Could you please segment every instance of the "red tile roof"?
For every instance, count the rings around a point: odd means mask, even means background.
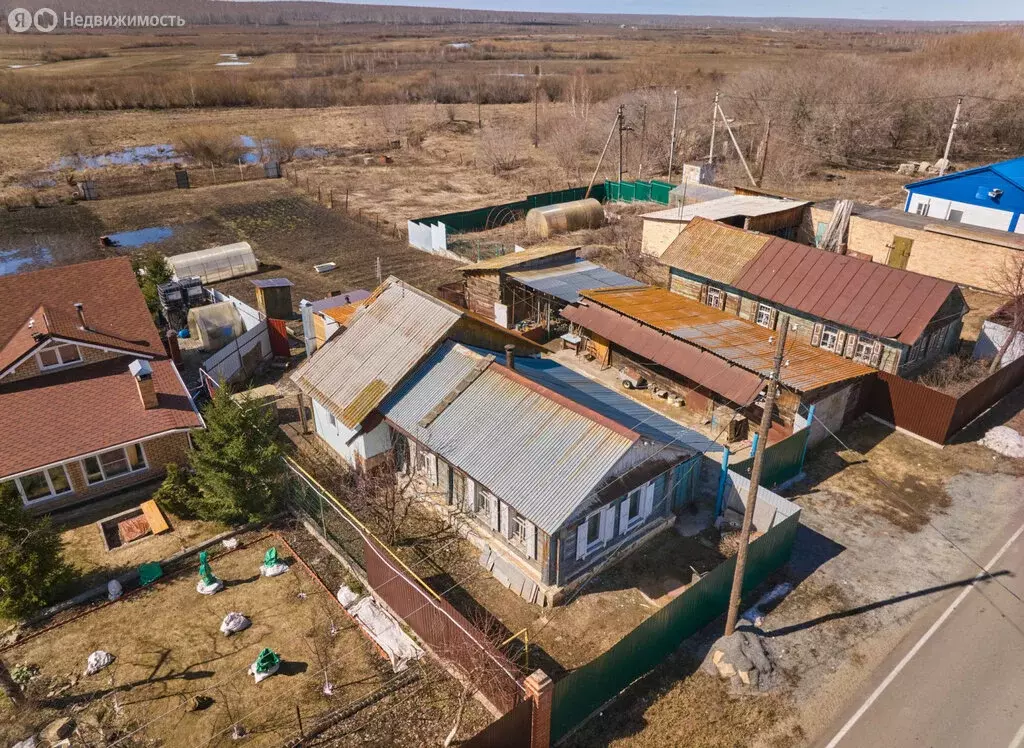
[[[896,339],[910,346],[917,340],[951,294],[962,296],[957,286],[951,282],[773,237],[754,258],[749,261],[731,284],[737,289],[783,306],[879,337]]]
[[[36,344],[32,332],[61,336],[129,352],[121,357],[10,382],[0,379],[0,476],[5,476],[173,430],[200,427],[202,423],[172,363],[166,355],[127,258],[118,258],[0,277],[0,361],[15,361]],[[151,358],[154,384],[160,407],[145,410],[128,366],[138,353]],[[73,304],[83,302],[88,329],[82,331]],[[34,319],[33,329],[28,331],[27,320]]]

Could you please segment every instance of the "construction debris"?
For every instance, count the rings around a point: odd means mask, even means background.
[[[89,676],[94,674],[107,667],[114,661],[115,657],[111,654],[102,650],[98,650],[89,655],[84,675]]]
[[[770,690],[774,685],[774,668],[757,634],[747,629],[738,629],[731,636],[719,638],[712,647],[703,665],[703,669],[710,674],[729,679],[733,686],[739,688],[743,687],[763,691]]]

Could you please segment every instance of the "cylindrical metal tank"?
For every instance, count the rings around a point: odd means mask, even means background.
[[[527,230],[536,238],[546,238],[556,234],[600,227],[604,222],[604,212],[601,204],[597,199],[590,198],[531,209],[527,214],[526,219]]]

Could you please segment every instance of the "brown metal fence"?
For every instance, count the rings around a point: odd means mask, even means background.
[[[458,665],[490,702],[503,713],[509,712],[521,701],[523,692],[517,667],[483,636],[447,601],[438,597],[408,576],[386,551],[369,538],[364,536],[364,556],[368,582],[375,595],[381,599],[440,657]]]
[[[878,371],[876,379],[864,388],[864,410],[882,420],[939,444],[945,444],[959,431],[1018,386],[1024,384],[1024,358],[1019,358],[985,379],[958,398],[888,373]]]
[[[495,721],[471,738],[460,744],[462,748],[531,748],[533,705],[533,701],[528,699],[523,701],[502,717]]]

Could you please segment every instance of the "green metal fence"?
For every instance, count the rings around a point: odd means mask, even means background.
[[[802,474],[810,427],[795,432],[788,437],[766,448],[764,454],[764,462],[760,484],[764,487],[774,488]],[[731,464],[729,468],[747,478],[751,477],[753,462],[752,456],[744,460]]]
[[[523,200],[492,205],[476,209],[413,219],[415,223],[430,225],[445,224],[447,235],[480,231],[497,227],[521,218],[531,209],[559,203],[583,199],[587,192],[587,187],[577,187],[529,195]],[[594,184],[589,196],[603,202],[605,198],[605,184]]]
[[[676,185],[658,180],[644,181],[640,180],[631,182],[625,181],[606,180],[604,188],[604,197],[611,202],[656,202],[668,205],[671,191]]]
[[[722,563],[681,595],[645,621],[606,652],[579,669],[573,671],[555,684],[552,711],[552,744],[559,740],[635,681],[655,668],[683,642],[726,611],[735,565],[735,557]],[[764,582],[770,574],[788,561],[800,519],[797,511],[750,544],[743,592],[749,592]]]

